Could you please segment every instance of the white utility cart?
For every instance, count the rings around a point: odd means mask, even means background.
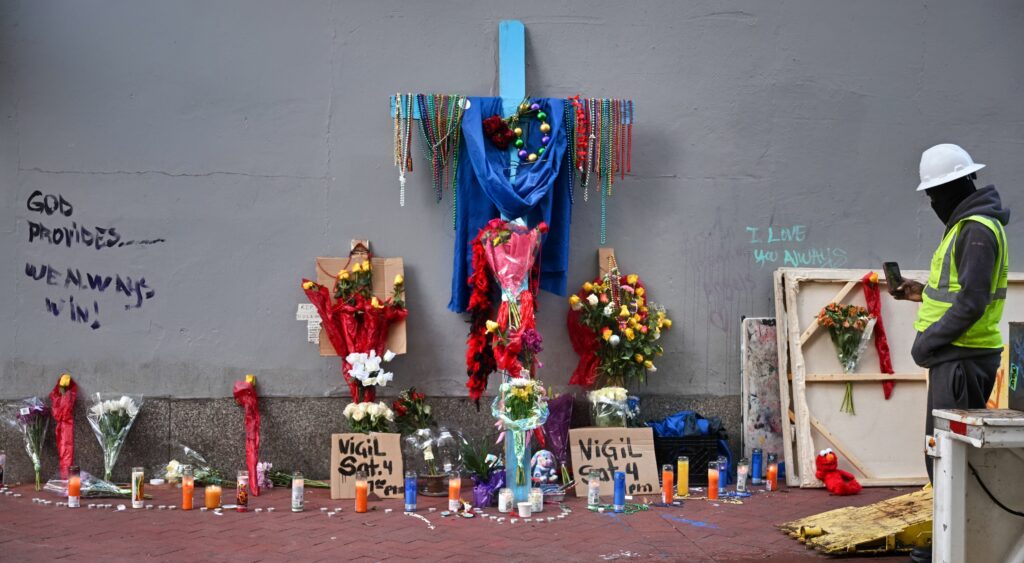
[[[936,410],[932,413],[935,418],[934,436],[927,439],[928,452],[935,456],[934,491],[933,560],[945,563],[979,562],[1005,562],[1024,563],[1024,515],[1016,515],[1012,511],[1024,513],[1024,412],[1013,410]]]

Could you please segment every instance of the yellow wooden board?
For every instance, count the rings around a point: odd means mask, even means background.
[[[781,530],[810,547],[828,554],[858,554],[909,551],[917,546],[926,547],[931,545],[933,490],[929,488],[862,507],[848,507],[838,509],[779,525]]]

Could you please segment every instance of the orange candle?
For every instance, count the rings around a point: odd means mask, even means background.
[[[461,481],[461,476],[454,474],[449,477],[449,493],[448,497],[449,501],[449,511],[458,511],[460,507]]]
[[[79,476],[70,476],[68,484],[68,497],[80,497],[81,484],[81,480]]]
[[[673,469],[671,464],[664,464],[662,468],[663,503],[667,504],[671,504],[673,499],[674,489],[674,482]]]
[[[194,477],[188,476],[183,478],[182,485],[182,510],[193,510],[193,505],[194,481]]]
[[[770,464],[767,468],[768,491],[778,491],[778,468],[777,464]]]
[[[708,500],[717,500],[718,496],[719,470],[718,472],[717,462],[709,462],[708,467]]]
[[[355,494],[355,513],[366,513],[368,509],[368,493],[369,489],[366,474],[362,472],[358,472],[356,475]]]
[[[221,487],[217,485],[207,485],[205,488],[205,504],[206,508],[211,510],[220,507],[221,503]]]

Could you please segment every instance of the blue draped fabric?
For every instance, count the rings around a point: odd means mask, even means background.
[[[500,215],[510,220],[522,217],[530,227],[546,221],[550,229],[542,243],[540,288],[564,296],[566,291],[571,210],[568,167],[561,165],[565,162],[566,136],[564,125],[564,100],[549,98],[537,100],[547,114],[551,140],[536,163],[519,165],[513,184],[509,180],[509,152],[498,148],[484,135],[482,124],[483,119],[502,112],[500,97],[470,97],[471,107],[465,111],[463,116],[456,189],[457,210],[451,299],[448,306],[451,311],[462,312],[467,307],[471,290],[467,282],[472,270],[472,241],[487,223]],[[526,146],[533,153],[540,145],[541,134],[534,119],[523,126]]]

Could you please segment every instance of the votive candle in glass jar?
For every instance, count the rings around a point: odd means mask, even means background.
[[[528,498],[531,505],[531,513],[538,513],[543,512],[543,503],[544,495],[542,489],[538,487],[533,487],[530,491]]]
[[[662,469],[662,488],[663,504],[672,504],[674,493],[674,483],[673,468],[671,464],[663,464]]]
[[[139,509],[144,508],[144,483],[145,475],[144,468],[140,467],[133,467],[131,475],[132,497],[131,504],[133,509]]]
[[[248,498],[249,472],[246,470],[238,470],[237,475],[236,500],[236,512],[247,512],[248,508]]]
[[[368,510],[368,497],[369,487],[367,474],[361,471],[356,473],[355,478],[355,513],[366,513]]]
[[[679,456],[677,459],[676,486],[678,496],[683,497],[687,497],[689,492],[689,460],[687,456]]]
[[[68,508],[80,508],[81,485],[80,466],[71,466],[69,471],[68,484]]]
[[[461,506],[461,476],[457,473],[453,473],[449,475],[448,482],[448,510],[454,512],[458,511]]]
[[[708,475],[707,498],[710,500],[718,500],[719,484],[719,473],[718,464],[715,460],[708,463]]]
[[[181,510],[193,510],[194,478],[193,471],[191,465],[184,465],[182,468],[182,482],[181,486],[182,490],[182,497]]]
[[[747,459],[743,458],[738,462],[737,469],[736,490],[738,493],[742,493],[746,492],[747,486],[746,482],[750,471],[750,466]]]
[[[221,501],[222,489],[220,485],[212,484],[207,484],[204,492],[205,506],[209,511],[220,507]]]
[[[498,495],[498,511],[502,513],[508,513],[513,510],[514,500],[513,489],[505,487],[500,489]]]
[[[778,466],[776,454],[769,453],[767,457],[767,464],[766,487],[767,491],[778,491]]]

